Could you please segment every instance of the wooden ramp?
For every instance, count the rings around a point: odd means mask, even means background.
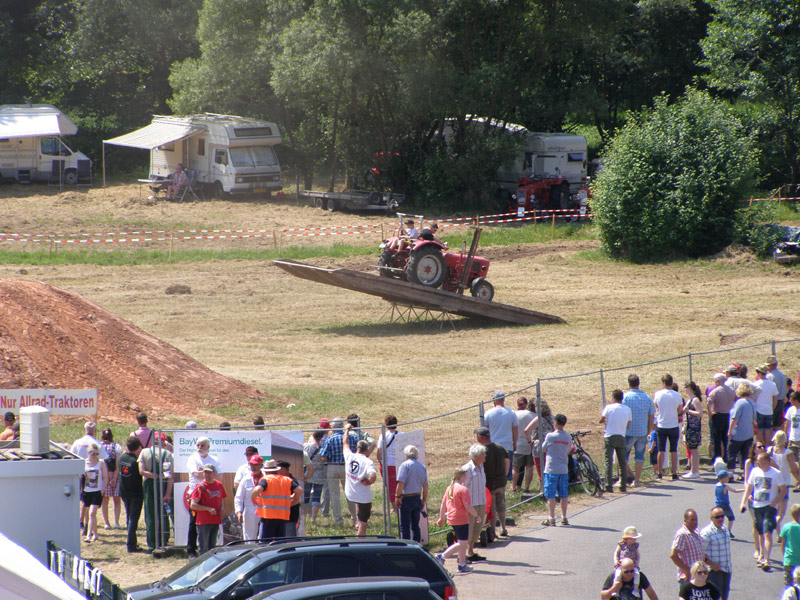
[[[273,264],[297,277],[358,292],[374,295],[396,304],[412,306],[436,310],[468,317],[522,325],[566,323],[561,317],[494,302],[488,302],[465,295],[414,284],[394,278],[384,277],[343,268],[331,269],[314,266],[291,260],[274,260]]]

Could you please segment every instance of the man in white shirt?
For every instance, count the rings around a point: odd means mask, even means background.
[[[245,451],[245,461],[236,471],[233,482],[234,492],[236,491],[241,481],[251,474],[250,458],[259,454],[258,449],[254,446],[248,446]]]
[[[773,532],[777,525],[777,507],[781,498],[785,497],[786,485],[783,475],[780,471],[771,466],[770,454],[762,452],[757,458],[756,467],[752,468],[748,477],[744,494],[741,501],[740,509],[743,513],[747,508],[747,500],[752,498],[754,526],[761,542],[762,554],[758,561],[758,565],[765,571],[771,571],[770,557],[773,541]]]
[[[256,453],[249,456],[247,464],[248,472],[239,482],[235,492],[234,507],[237,520],[242,524],[243,540],[257,540],[260,522],[260,517],[255,513],[256,507],[251,499],[252,491],[264,475],[262,474],[263,458]]]
[[[509,408],[505,407],[505,394],[499,390],[494,392],[492,398],[494,407],[485,413],[485,424],[489,428],[491,440],[504,448],[508,454],[509,458],[509,471],[507,475],[507,479],[511,480],[511,465],[513,465],[513,459],[516,448],[519,430],[518,419],[514,411]]]
[[[606,492],[613,492],[613,457],[616,452],[619,471],[620,492],[625,493],[627,480],[626,432],[631,423],[632,417],[632,410],[626,405],[622,404],[624,393],[619,389],[615,389],[612,393],[612,402],[603,408],[599,424],[605,424],[604,440],[605,452]]]
[[[366,533],[367,523],[371,514],[372,494],[370,487],[375,483],[377,475],[374,465],[367,455],[370,449],[370,444],[364,440],[358,441],[355,454],[349,447],[349,439],[353,424],[347,423],[342,442],[342,448],[344,456],[346,477],[345,482],[345,495],[348,501],[353,502],[356,506],[357,514],[356,524],[358,537],[364,537]]]
[[[772,436],[773,414],[777,405],[779,395],[777,386],[773,381],[767,378],[769,371],[769,365],[763,364],[756,367],[756,380],[750,384],[754,388],[755,394],[754,396],[756,408],[757,425],[758,429],[756,434],[757,440],[767,446]]]
[[[669,449],[672,474],[672,480],[678,480],[677,467],[677,450],[680,430],[679,423],[679,417],[683,412],[683,401],[681,395],[672,389],[673,383],[673,378],[670,374],[666,374],[661,378],[663,387],[654,394],[653,399],[656,410],[656,425],[658,440],[658,462],[654,468],[658,480],[663,478],[663,467],[667,443],[669,439]]]
[[[99,447],[99,459],[104,460],[108,458],[108,454],[101,443],[96,438],[96,423],[90,421],[85,423],[84,427],[85,431],[85,435],[74,442],[71,447],[71,452],[76,455],[84,459],[84,460],[88,458],[88,450],[90,445],[95,444]]]

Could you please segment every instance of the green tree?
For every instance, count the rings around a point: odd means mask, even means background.
[[[708,0],[715,13],[702,46],[705,57],[703,64],[709,71],[707,78],[709,85],[756,104],[758,109],[768,113],[766,119],[775,125],[776,137],[771,141],[781,147],[787,168],[785,172],[793,184],[800,183],[800,6],[796,0],[783,1],[765,0]]]
[[[732,238],[736,204],[754,188],[756,180],[757,153],[740,123],[723,103],[713,99],[705,92],[690,89],[672,105],[665,96],[657,98],[654,108],[629,116],[629,121],[612,141],[606,153],[605,167],[599,174],[593,189],[592,208],[604,248],[612,255],[638,262],[685,256],[699,256],[717,251],[729,243]]]

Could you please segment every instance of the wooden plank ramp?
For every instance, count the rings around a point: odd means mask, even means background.
[[[292,260],[274,260],[273,264],[297,277],[358,292],[374,295],[396,304],[413,306],[455,314],[462,316],[499,322],[524,325],[566,323],[563,319],[557,316],[495,302],[487,302],[474,297],[414,284],[397,279],[341,268],[332,269],[315,266]]]

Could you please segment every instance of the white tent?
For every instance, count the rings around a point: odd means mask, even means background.
[[[73,135],[78,129],[75,123],[54,106],[41,104],[31,105],[0,105],[0,138]]]
[[[57,575],[48,569],[25,549],[0,533],[0,597],[4,600],[85,600],[85,596],[74,590]]]

